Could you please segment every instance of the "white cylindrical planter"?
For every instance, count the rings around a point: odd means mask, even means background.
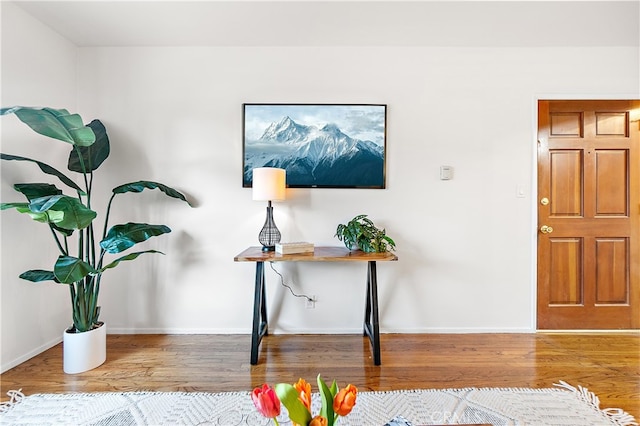
[[[106,325],[103,323],[100,327],[86,332],[78,333],[69,333],[65,331],[63,334],[63,369],[65,373],[72,374],[84,372],[96,368],[105,362],[106,358]]]

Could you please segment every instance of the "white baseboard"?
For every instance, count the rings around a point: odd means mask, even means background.
[[[526,328],[410,328],[389,329],[385,328],[380,330],[380,334],[465,334],[498,333],[516,334],[521,333],[535,333],[536,329]],[[213,328],[200,329],[184,328],[115,328],[111,327],[107,330],[109,334],[188,334],[198,335],[211,334],[230,335],[237,334],[244,335],[251,334],[251,330],[247,328],[237,329],[231,329],[227,328],[223,329]],[[282,328],[275,326],[269,328],[269,333],[276,334],[363,334],[363,327],[332,329],[315,328],[311,330],[307,328],[303,329]]]
[[[17,358],[8,362],[3,362],[0,366],[0,373],[3,373],[16,366],[34,357],[58,344],[62,342],[62,336],[52,340],[40,346]]]
[[[490,334],[496,334],[500,333],[509,334],[528,334],[535,333],[537,330],[530,328],[522,328],[518,327],[508,328],[441,328],[421,328],[409,329],[405,328],[399,329],[387,329],[381,330],[381,333],[415,334],[481,334],[485,333]]]
[[[565,330],[557,330],[544,329],[540,330],[537,330],[536,333],[541,334],[586,334],[584,333],[593,334],[631,334],[633,335],[640,334],[640,329],[621,329],[601,330],[581,329],[571,330],[573,329]]]
[[[201,335],[214,334],[226,335],[241,334],[251,334],[251,330],[246,328],[238,329],[234,329],[226,328],[222,329],[214,328],[199,328],[195,329],[191,328],[120,328],[108,327],[108,334],[165,334],[169,335],[174,334],[178,335],[185,334]]]

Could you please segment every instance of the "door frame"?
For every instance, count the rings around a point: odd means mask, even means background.
[[[613,95],[601,94],[588,95],[584,94],[537,94],[533,96],[532,107],[532,149],[531,153],[532,163],[531,188],[530,192],[531,196],[531,224],[530,228],[531,244],[531,319],[530,317],[532,333],[539,332],[537,325],[537,296],[538,276],[537,272],[538,266],[537,258],[538,258],[538,172],[538,105],[540,100],[597,100],[608,101],[615,100],[640,99],[640,94],[617,94]],[[617,332],[638,332],[635,330],[610,330]],[[553,332],[561,332],[565,330],[553,330]],[[580,330],[583,332],[589,330]],[[541,330],[544,332],[549,330]],[[605,330],[597,330],[601,332]]]

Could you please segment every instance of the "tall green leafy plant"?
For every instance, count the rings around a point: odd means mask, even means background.
[[[139,193],[147,189],[158,189],[167,196],[188,202],[184,195],[172,188],[158,182],[142,181],[127,183],[114,188],[107,206],[100,241],[96,233],[101,232],[93,226],[98,214],[92,208],[94,171],[109,157],[110,145],[105,128],[99,120],[94,120],[86,126],[79,114],[71,114],[65,109],[13,107],[0,109],[0,115],[14,114],[36,133],[71,144],[67,166],[68,170],[80,174],[80,184],[50,165],[30,158],[2,153],[1,160],[35,163],[45,174],[58,178],[75,195],[65,195],[61,189],[50,183],[19,183],[14,185],[14,189],[26,197],[26,202],[1,203],[1,210],[12,209],[30,216],[34,220],[47,225],[60,254],[51,270],[32,269],[21,274],[20,278],[34,282],[52,281],[69,287],[72,306],[73,325],[69,332],[86,332],[98,326],[100,310],[98,302],[102,274],[124,261],[131,261],[144,254],[161,252],[154,250],[146,250],[128,253],[107,262],[107,256],[119,254],[150,238],[171,232],[170,228],[164,225],[131,222],[107,227],[114,197],[127,193]]]

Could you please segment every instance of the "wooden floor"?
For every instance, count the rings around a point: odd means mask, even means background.
[[[92,371],[69,376],[62,372],[62,349],[59,345],[0,375],[2,400],[6,400],[6,391],[21,388],[25,394],[44,393],[151,390],[166,391],[249,391],[262,383],[295,382],[300,376],[312,382],[319,372],[326,380],[337,379],[339,385],[354,384],[361,390],[382,390],[422,388],[499,387],[551,387],[562,379],[573,386],[582,385],[600,396],[601,408],[620,407],[640,420],[640,334],[382,334],[382,366],[373,366],[368,340],[357,335],[279,335],[266,337],[263,341],[258,365],[252,367],[249,362],[250,335],[108,335],[108,354],[106,364]]]

